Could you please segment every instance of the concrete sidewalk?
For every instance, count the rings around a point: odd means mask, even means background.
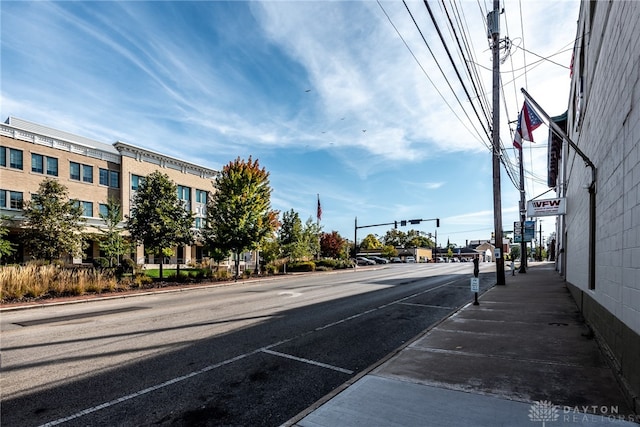
[[[594,426],[598,425],[639,426],[640,418],[632,412],[604,355],[584,322],[570,294],[551,263],[530,266],[526,274],[511,276],[507,270],[506,286],[494,287],[481,296],[479,306],[468,305],[430,330],[382,364],[285,424],[303,427],[371,426],[548,426]]]

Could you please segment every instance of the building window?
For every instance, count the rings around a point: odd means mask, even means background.
[[[119,188],[119,172],[115,171],[110,171],[109,174],[109,186],[113,188]]]
[[[10,168],[18,169],[22,170],[23,168],[23,153],[21,150],[13,149],[10,148],[9,150],[10,164]]]
[[[109,182],[109,171],[105,169],[100,168],[99,171],[99,184],[101,185],[108,186]]]
[[[93,167],[88,165],[82,165],[82,178],[83,182],[89,183],[93,183]]]
[[[137,191],[139,187],[144,181],[144,177],[136,175],[131,175],[131,189],[135,191]]]
[[[189,187],[178,185],[177,188],[177,193],[178,199],[182,201],[184,207],[186,211],[191,211],[191,207],[190,198],[191,188]]]
[[[206,204],[207,202],[207,191],[201,190],[196,189],[196,202],[199,203]]]
[[[99,215],[102,217],[107,217],[108,213],[108,205],[106,204],[99,204]]]
[[[31,158],[31,168],[32,172],[41,174],[44,173],[44,169],[43,156],[41,155],[32,153]]]
[[[47,175],[58,176],[58,158],[46,157],[47,171]]]
[[[8,206],[12,209],[22,209],[23,205],[23,193],[21,192],[10,191],[10,206]]]
[[[75,180],[80,180],[80,164],[75,162],[70,162],[70,179]]]
[[[0,208],[6,208],[6,190],[0,189]]]
[[[92,202],[82,201],[81,204],[82,209],[83,213],[82,215],[86,217],[92,217],[93,215],[93,204]]]
[[[32,172],[41,174],[45,172],[44,168],[46,163],[46,175],[58,176],[58,159],[53,157],[49,157],[38,154],[32,153],[31,158],[31,168]]]
[[[100,185],[108,186],[112,188],[119,188],[119,172],[100,168],[99,171],[99,181]]]
[[[6,147],[0,146],[0,166],[6,167]]]
[[[72,200],[74,208],[80,208],[82,212],[81,215],[85,217],[92,217],[93,215],[93,202],[74,200],[76,199]]]

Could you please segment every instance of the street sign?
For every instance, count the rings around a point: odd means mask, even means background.
[[[475,277],[471,278],[471,292],[479,292],[479,278]]]

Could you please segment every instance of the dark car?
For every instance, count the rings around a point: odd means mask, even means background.
[[[376,263],[376,262],[368,258],[359,256],[359,257],[356,258],[356,261],[357,265],[375,265]]]

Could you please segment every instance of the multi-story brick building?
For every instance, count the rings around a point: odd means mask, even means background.
[[[194,228],[201,228],[206,216],[206,203],[211,191],[215,170],[121,142],[110,145],[13,117],[9,117],[0,127],[0,214],[12,217],[9,239],[18,245],[15,261],[25,261],[30,257],[20,242],[20,221],[22,217],[22,202],[30,199],[44,178],[56,179],[68,189],[69,197],[79,203],[87,220],[85,233],[96,232],[95,227],[105,226],[99,213],[106,213],[106,203],[110,198],[121,204],[123,215],[129,215],[133,195],[143,177],[154,171],[160,171],[168,176],[178,187],[178,196],[195,215]],[[194,245],[176,249],[167,263],[187,263],[202,259],[202,246]],[[145,256],[144,248],[138,247],[133,255],[138,264],[154,264],[153,254]],[[90,240],[84,258],[85,262],[100,256],[98,241]]]
[[[566,124],[569,137],[596,167],[591,169],[580,155],[565,142],[563,146],[557,184],[559,195],[567,199],[566,215],[558,220],[557,237],[558,268],[565,276],[569,287],[585,318],[602,342],[610,351],[634,402],[636,411],[640,411],[640,53],[640,2],[624,1],[590,1],[582,0],[575,46],[569,105]]]

